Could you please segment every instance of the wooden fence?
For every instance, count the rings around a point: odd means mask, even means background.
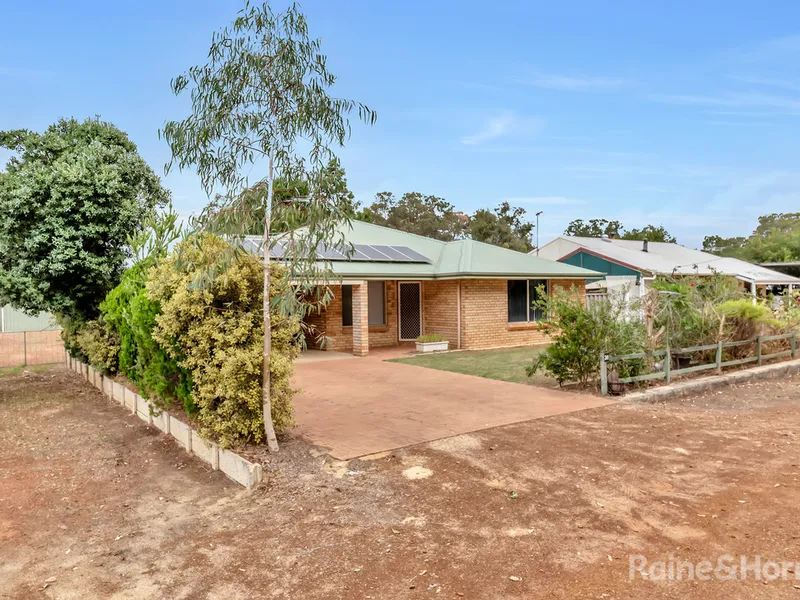
[[[723,367],[742,365],[756,363],[760,366],[765,360],[788,357],[797,359],[797,334],[788,334],[769,336],[762,336],[749,340],[733,342],[721,342],[712,345],[698,346],[671,350],[669,346],[662,350],[656,350],[650,353],[639,353],[624,355],[613,355],[601,354],[600,362],[601,393],[606,396],[609,390],[608,373],[608,364],[621,361],[664,357],[663,370],[643,375],[621,378],[617,380],[620,384],[633,383],[650,380],[664,379],[668,384],[673,377],[693,373],[711,370],[721,373]],[[673,369],[672,363],[673,356],[699,352],[708,352],[715,351],[716,362],[690,366],[685,368]],[[723,351],[728,348],[747,346],[755,344],[755,355],[747,358],[723,361]],[[790,344],[790,349],[770,354],[762,354],[764,343],[783,340],[788,340]]]

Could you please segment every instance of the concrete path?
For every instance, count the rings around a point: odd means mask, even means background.
[[[315,444],[328,448],[331,455],[343,460],[487,428],[607,405],[614,401],[594,396],[570,393],[403,364],[384,361],[388,354],[384,352],[353,360],[305,361],[296,363],[295,386],[301,390],[295,397],[297,427],[295,431]]]

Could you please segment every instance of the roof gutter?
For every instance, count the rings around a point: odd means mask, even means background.
[[[736,274],[735,278],[744,282],[750,283],[754,283],[757,285],[800,285],[800,279],[794,279],[790,281],[786,280],[759,280],[749,277],[737,275]]]
[[[392,274],[353,274],[345,276],[333,277],[337,281],[342,278],[347,279],[355,278],[361,280],[388,280],[411,281],[448,280],[471,279],[494,279],[498,280],[519,279],[554,279],[573,280],[580,281],[588,279],[602,278],[606,275],[602,273],[591,273],[584,275],[546,274],[524,273],[510,273],[501,275],[475,274],[452,274],[438,275],[406,274],[402,275]]]

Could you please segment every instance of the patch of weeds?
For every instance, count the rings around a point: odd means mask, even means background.
[[[35,365],[31,366],[26,367],[20,366],[5,368],[0,368],[0,377],[18,375],[26,371],[29,372],[44,372],[48,371],[52,368],[51,365]]]

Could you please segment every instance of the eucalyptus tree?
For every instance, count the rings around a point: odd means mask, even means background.
[[[212,232],[246,232],[253,229],[255,215],[263,215],[263,232],[260,251],[263,257],[264,278],[263,297],[264,339],[262,392],[265,433],[270,450],[276,451],[278,446],[271,417],[270,387],[271,307],[281,314],[302,314],[311,309],[302,300],[316,289],[313,284],[325,275],[313,259],[319,245],[344,245],[339,225],[350,218],[341,194],[330,197],[324,193],[326,168],[332,163],[338,165],[334,149],[342,146],[351,134],[350,115],[356,112],[360,120],[372,125],[377,114],[361,103],[329,95],[336,78],[329,70],[319,40],[309,37],[307,22],[296,3],[276,14],[267,3],[257,5],[247,2],[231,25],[213,34],[206,64],[193,67],[170,82],[176,96],[188,91],[191,99],[191,114],[183,120],[166,122],[161,132],[173,152],[166,169],[195,167],[207,194],[216,196],[194,224]],[[310,195],[301,202],[274,202],[274,182],[279,176],[282,181],[307,181]],[[279,243],[288,272],[279,295],[270,300],[270,249]],[[270,236],[272,222],[303,224],[302,233],[291,229],[276,236]]]

